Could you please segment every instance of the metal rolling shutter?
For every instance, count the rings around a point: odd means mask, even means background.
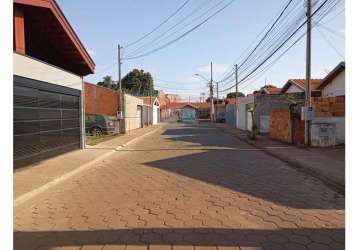
[[[32,163],[61,153],[80,148],[81,137],[80,96],[81,91],[65,87],[35,80],[18,76],[14,76],[14,157],[14,166],[17,167],[26,164]]]

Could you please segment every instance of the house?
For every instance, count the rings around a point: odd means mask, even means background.
[[[314,146],[330,146],[345,143],[345,62],[341,62],[321,81],[317,88],[321,91],[322,95],[321,97],[316,97],[312,98],[312,106],[315,112],[315,116],[311,123],[311,144]]]
[[[14,36],[13,70],[14,74],[13,86],[14,102],[14,163],[15,167],[39,161],[48,157],[84,147],[84,129],[83,76],[94,73],[95,64],[61,10],[54,0],[33,1],[29,0],[14,0],[13,30]]]
[[[180,120],[183,122],[192,123],[197,119],[197,113],[198,107],[190,103],[185,105],[184,105],[181,110],[180,116]]]
[[[297,93],[304,93],[306,88],[305,85],[306,84],[306,80],[304,79],[289,79],[286,83],[281,89],[280,94]],[[319,85],[322,79],[311,79],[311,96],[320,96],[320,90],[318,89],[318,85]]]
[[[257,93],[262,94],[280,94],[281,90],[281,88],[278,88],[273,85],[266,85],[262,87],[261,88]]]
[[[158,97],[149,96],[141,97],[141,100],[142,98],[144,104],[150,106],[151,108],[151,124],[158,124],[160,121],[160,103]]]
[[[345,96],[345,62],[340,62],[318,85],[317,89],[321,91],[323,97],[334,96]]]

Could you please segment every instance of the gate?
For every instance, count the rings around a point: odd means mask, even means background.
[[[14,76],[14,117],[13,115],[14,136],[14,166],[18,166],[38,161],[61,153],[80,148],[81,138],[81,125],[80,99],[81,91],[74,89],[18,76]]]

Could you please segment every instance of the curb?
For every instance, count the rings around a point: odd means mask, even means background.
[[[92,166],[96,163],[103,160],[108,157],[117,152],[121,149],[137,141],[158,131],[161,127],[162,126],[158,126],[157,128],[144,134],[134,138],[131,140],[123,144],[96,158],[91,161],[86,163],[71,171],[60,176],[59,176],[51,181],[39,187],[16,198],[13,202],[13,207],[15,207],[31,199],[45,191],[50,188],[86,170]]]
[[[246,138],[243,138],[224,129],[214,126],[218,129],[219,129],[225,133],[235,137],[236,138],[258,149],[259,149],[268,155],[277,159],[287,164],[293,168],[310,176],[320,180],[321,181],[328,187],[337,192],[340,194],[345,195],[345,189],[344,185],[341,184],[336,181],[331,179],[331,178],[326,177],[319,172],[312,169],[308,168],[303,164],[296,160],[289,159],[275,153],[264,147],[258,145],[250,140]]]

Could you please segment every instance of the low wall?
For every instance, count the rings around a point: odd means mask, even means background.
[[[246,109],[246,105],[248,104],[252,104],[253,106],[254,100],[254,96],[252,95],[251,95],[244,97],[240,97],[238,101],[238,128],[242,130],[250,130],[252,129],[247,127],[249,126],[250,127],[252,123],[251,120],[251,114],[247,114]],[[250,121],[247,120],[250,119]]]
[[[313,97],[312,100],[312,106],[315,112],[315,116],[318,117],[344,117],[345,115],[345,96],[341,96],[337,97]]]
[[[334,124],[335,128],[335,144],[345,144],[345,96],[339,96],[337,97],[316,97],[312,98],[312,105],[315,112],[315,117],[312,122],[312,124],[323,123]]]
[[[85,83],[85,112],[93,114],[100,114],[112,116],[117,116],[117,112],[119,108],[119,103],[120,97],[117,91],[107,88],[92,84],[88,83]]]
[[[227,104],[226,106],[225,123],[232,127],[235,127],[236,121],[236,104]]]
[[[292,129],[291,126],[291,122],[290,111],[287,109],[275,109],[271,111],[270,128],[270,138],[275,139],[289,143],[292,143],[292,138],[291,133]]]

